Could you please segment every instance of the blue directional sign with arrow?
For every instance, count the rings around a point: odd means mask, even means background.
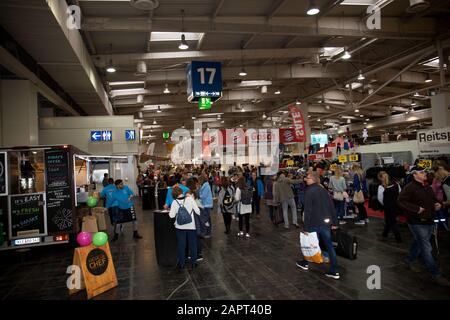
[[[125,140],[128,141],[134,141],[136,139],[135,134],[135,130],[125,130]]]
[[[91,140],[92,142],[105,141],[112,141],[112,131],[91,131]]]

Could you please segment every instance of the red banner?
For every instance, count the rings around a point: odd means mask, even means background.
[[[280,129],[279,133],[280,135],[280,143],[286,144],[284,143],[302,142],[302,140],[298,138],[298,137],[295,132],[295,129],[291,128],[286,128],[288,129]]]
[[[294,130],[295,128],[295,134],[298,140],[298,142],[305,142],[306,140],[306,130],[303,116],[300,110],[294,105],[289,105],[288,109],[289,108],[291,116],[293,120]]]

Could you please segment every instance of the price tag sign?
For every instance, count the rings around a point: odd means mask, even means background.
[[[349,161],[351,162],[355,162],[359,161],[359,158],[357,154],[351,154],[349,157]]]
[[[199,102],[200,98],[210,98],[210,102],[214,102],[222,97],[222,83],[221,64],[220,62],[202,61],[192,61],[187,68],[187,100],[194,103]]]
[[[420,166],[426,169],[431,169],[432,165],[432,161],[428,159],[422,159],[420,160],[419,161],[419,166]]]
[[[348,161],[347,158],[347,156],[345,155],[340,155],[338,158],[338,159],[340,163],[344,163]]]
[[[337,167],[337,165],[335,164],[331,164],[330,166],[330,170],[333,171],[335,171]]]

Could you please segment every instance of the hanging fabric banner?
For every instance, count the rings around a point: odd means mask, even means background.
[[[305,142],[306,140],[306,130],[303,116],[301,111],[294,105],[289,105],[289,107],[290,113],[293,120],[293,123],[296,137],[299,142]]]

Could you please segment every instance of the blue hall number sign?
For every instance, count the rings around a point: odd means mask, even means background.
[[[221,64],[220,62],[200,61],[192,61],[187,68],[187,96],[188,101],[193,103],[198,102],[201,97],[209,97],[213,103],[222,97],[222,81]]]

